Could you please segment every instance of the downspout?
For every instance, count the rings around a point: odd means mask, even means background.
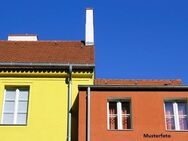
[[[90,95],[91,91],[90,93],[90,87],[88,87],[87,90],[87,141],[90,141]]]
[[[71,141],[71,132],[72,120],[71,122],[72,118],[72,114],[71,110],[72,106],[72,65],[69,65],[69,70],[68,85],[68,124],[67,137],[67,141]]]

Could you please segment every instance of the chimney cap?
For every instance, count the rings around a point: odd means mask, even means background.
[[[95,9],[91,7],[87,7],[86,10],[92,10]]]
[[[36,34],[8,34],[8,41],[38,41],[38,35]]]

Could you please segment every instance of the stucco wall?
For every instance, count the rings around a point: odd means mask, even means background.
[[[0,136],[3,141],[61,141],[66,141],[67,135],[67,117],[68,95],[68,86],[66,83],[66,79],[63,74],[62,76],[49,74],[49,79],[47,74],[45,77],[36,75],[30,75],[29,77],[26,75],[13,77],[14,75],[13,73],[10,77],[8,76],[4,77],[0,77],[0,117],[2,117],[2,113],[3,99],[5,86],[29,86],[29,97],[28,114],[27,125],[20,126],[14,125],[11,126],[7,125],[0,125]],[[74,76],[72,84],[73,84],[72,90],[73,94],[72,100],[74,105],[76,97],[78,93],[78,89],[77,84],[93,84],[93,79],[92,74],[89,75],[79,74],[79,77],[75,78]],[[76,128],[77,126],[77,121],[78,120],[74,121],[72,126]],[[72,135],[74,140],[77,139],[77,133]],[[75,109],[77,111],[77,105]]]
[[[164,99],[169,98],[178,99],[182,98],[184,99],[188,99],[188,92],[146,92],[142,91],[142,92],[136,91],[132,92],[124,91],[92,91],[90,96],[91,98],[91,115],[90,121],[91,127],[90,129],[91,141],[100,141],[98,140],[107,141],[152,141],[176,141],[180,140],[183,141],[187,141],[188,137],[188,131],[168,131],[165,129],[164,106]],[[133,128],[130,130],[123,130],[119,131],[115,130],[107,130],[107,100],[110,98],[131,98],[132,114],[132,124]],[[82,90],[79,94],[79,141],[86,141],[86,92]],[[169,138],[148,138],[144,137],[144,134],[162,134],[166,134],[172,136]]]

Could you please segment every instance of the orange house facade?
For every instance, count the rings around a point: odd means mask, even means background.
[[[153,141],[179,141],[188,141],[188,102],[187,104],[188,96],[188,86],[183,86],[180,80],[109,80],[95,80],[95,85],[79,86],[79,104],[78,133],[78,137],[79,141]]]

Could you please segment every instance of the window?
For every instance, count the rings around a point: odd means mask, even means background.
[[[166,129],[169,130],[188,130],[188,123],[187,108],[188,104],[187,106],[187,101],[183,100],[175,100],[171,101],[165,101],[165,113]]]
[[[114,130],[118,130],[131,129],[131,109],[130,100],[109,100],[107,104],[108,106],[107,105],[108,111],[108,117],[107,115],[108,121],[108,129]]]
[[[18,124],[23,125],[27,123],[27,113],[28,103],[29,89],[27,87],[11,88],[9,88],[9,87],[5,89],[4,98],[3,110],[1,122],[3,124]]]

